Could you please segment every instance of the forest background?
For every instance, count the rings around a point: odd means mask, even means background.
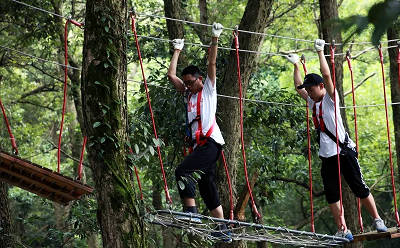
[[[322,38],[322,30],[319,1],[310,0],[296,1],[279,1],[262,1],[269,7],[263,28],[267,34],[259,43],[260,54],[252,59],[250,71],[245,72],[246,98],[260,101],[245,101],[244,128],[249,175],[252,180],[255,200],[265,224],[310,231],[309,208],[306,116],[304,103],[293,90],[293,66],[282,56],[270,55],[294,53],[305,55],[309,72],[319,72],[319,64],[311,42],[300,41]],[[127,123],[128,145],[135,153],[126,156],[127,166],[120,170],[131,180],[132,194],[139,199],[137,183],[132,175],[133,165],[138,168],[145,200],[132,205],[140,212],[146,207],[156,209],[167,208],[156,147],[160,144],[169,188],[175,210],[181,210],[173,171],[183,158],[184,110],[182,98],[168,82],[166,75],[171,54],[171,45],[168,40],[185,37],[186,43],[179,69],[190,63],[206,68],[206,48],[187,43],[208,44],[211,30],[206,27],[187,24],[167,24],[165,19],[145,14],[163,16],[177,12],[182,19],[210,24],[215,21],[232,28],[240,22],[247,6],[255,1],[198,0],[176,1],[149,0],[145,1],[128,1],[127,6],[138,12],[137,27],[152,104],[160,141],[154,138],[134,40],[131,31],[125,35],[127,67],[126,75]],[[64,19],[8,0],[0,2],[0,96],[5,108],[22,157],[52,170],[57,168],[57,143],[61,114],[63,90],[63,67],[52,62],[63,64]],[[360,148],[360,160],[364,177],[376,199],[378,209],[388,226],[395,226],[385,116],[378,51],[369,43],[374,26],[370,25],[364,33],[351,37],[350,42],[366,42],[361,44],[347,44],[342,51],[351,50],[355,84],[363,82],[356,90],[356,104],[366,106],[357,108],[358,133]],[[95,193],[64,207],[19,189],[0,183],[5,196],[0,201],[9,205],[13,243],[21,247],[111,247],[104,237],[99,214],[103,208]],[[75,179],[82,141],[82,125],[88,118],[82,109],[81,70],[70,68],[66,119],[63,137],[61,173]],[[323,195],[323,188],[319,173],[320,163],[317,153],[316,136],[312,133],[312,153],[315,221],[316,232],[334,234],[336,229]],[[145,241],[139,246],[164,247],[213,246],[210,242],[190,239],[185,233],[168,231],[156,226],[147,225],[141,229]],[[81,22],[85,21],[85,2],[72,0],[60,1],[27,0],[26,3]],[[220,49],[217,64],[217,88],[221,94],[237,96],[237,89],[219,81],[230,76],[236,81],[236,73],[228,73],[234,59],[229,51]],[[68,36],[69,63],[72,67],[83,68],[84,30],[70,25]],[[227,155],[232,169],[236,202],[242,203],[246,190],[240,155]],[[380,1],[348,1],[338,1],[338,15],[343,19],[356,14],[367,15],[369,8]],[[224,127],[238,125],[237,118],[227,119],[227,102],[238,100],[218,97],[220,111],[217,120],[228,143],[234,139]],[[387,82],[386,86],[388,101],[400,95],[400,89],[393,89],[390,83],[388,44],[382,42]],[[345,106],[352,106],[350,73],[343,59],[343,100]],[[95,173],[97,165],[85,157],[84,182],[93,186],[99,185]],[[245,221],[254,222],[249,206],[245,202],[235,208],[235,214]],[[0,149],[10,152],[10,143],[5,123],[0,121]],[[88,148],[120,138],[111,135],[89,137]],[[389,106],[389,116],[393,146],[400,131],[399,123],[393,122],[393,108]],[[364,247],[398,247],[400,243],[395,241],[365,242]],[[346,125],[354,141],[353,108],[346,108]],[[232,47],[232,32],[225,29],[220,38],[220,47]],[[221,197],[226,204],[227,193],[223,183],[224,173],[219,173]],[[107,23],[116,18],[110,15],[105,18],[99,17],[104,32],[110,32]],[[399,169],[399,150],[398,146],[393,150],[394,166]],[[363,211],[365,228],[370,231],[372,219]],[[97,101],[98,109],[106,114],[109,107]],[[261,244],[241,243],[237,247],[255,247]],[[350,36],[350,30],[341,32],[343,40]],[[199,199],[201,213],[207,214],[205,206]],[[272,35],[298,38],[299,40],[280,38]],[[109,64],[103,63],[104,68],[113,66],[111,58]],[[400,180],[397,168],[395,174],[396,183]],[[99,149],[100,153],[108,154],[108,150]],[[106,124],[99,121],[90,126]]]

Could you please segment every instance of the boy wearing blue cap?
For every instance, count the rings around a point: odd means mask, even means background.
[[[300,96],[308,102],[310,108],[313,112],[313,121],[317,132],[320,147],[319,152],[319,156],[322,161],[321,174],[323,181],[325,195],[338,228],[336,236],[345,237],[351,241],[353,238],[351,231],[347,229],[343,211],[341,215],[340,196],[340,192],[338,178],[338,169],[336,135],[335,105],[334,100],[336,95],[336,105],[337,133],[339,137],[339,145],[340,171],[354,194],[361,199],[361,203],[363,204],[374,219],[374,226],[378,232],[386,232],[387,228],[378,213],[374,199],[368,187],[364,182],[358,161],[358,156],[354,143],[349,137],[344,128],[339,109],[339,96],[333,85],[330,70],[323,52],[325,43],[324,40],[317,39],[314,44],[316,50],[319,58],[322,77],[317,74],[311,73],[306,75],[302,83],[299,67],[299,56],[295,54],[290,54],[286,57],[294,66],[294,82],[296,90]]]

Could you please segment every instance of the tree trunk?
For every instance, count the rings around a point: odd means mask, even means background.
[[[218,112],[219,114],[218,122],[223,132],[226,144],[224,148],[231,179],[233,192],[234,204],[236,204],[236,200],[237,192],[236,188],[237,182],[237,171],[242,164],[240,153],[241,146],[240,143],[240,132],[239,125],[240,121],[239,104],[237,100],[224,98],[219,100]],[[239,30],[247,30],[255,32],[264,32],[271,9],[273,0],[249,0],[239,26]],[[236,55],[235,51],[231,51],[225,65],[225,69],[222,79],[222,85],[220,93],[224,95],[238,96],[238,84],[236,62]],[[240,53],[240,67],[242,79],[242,85],[244,94],[245,94],[251,74],[256,70],[258,55],[254,53]],[[227,181],[223,167],[218,165],[217,179],[217,183],[222,204],[224,208],[225,217],[228,217],[229,211],[229,193],[226,189]],[[255,50],[258,51],[263,41],[264,36],[245,33],[239,33],[239,43],[241,49]],[[220,247],[246,247],[246,242],[235,242],[229,246],[222,243]]]
[[[397,56],[398,54],[397,49],[388,49],[389,53],[390,63],[390,74],[391,96],[392,102],[400,102],[400,87],[398,75],[398,71]],[[392,105],[393,115],[393,121],[395,136],[395,144],[397,159],[397,165],[399,177],[396,181],[400,181],[400,105]],[[396,39],[399,38],[400,30],[399,26],[400,22],[398,21],[390,28],[389,28],[387,32],[388,40]],[[391,42],[387,45],[390,46],[397,45],[396,42]]]
[[[337,43],[342,43],[342,37],[340,31],[336,31],[331,20],[338,19],[338,8],[336,0],[319,0],[320,8],[321,27],[323,38],[326,42],[332,43],[333,39]],[[355,233],[358,228],[358,222],[357,207],[355,198],[350,189],[343,179],[342,180],[343,206],[345,210],[344,213],[348,228]],[[340,106],[344,106],[343,81],[343,56],[335,56],[336,88],[338,92]],[[341,114],[344,126],[347,131],[349,131],[347,121],[345,109],[341,109]],[[358,242],[359,243],[351,243],[345,247],[363,247],[362,243]],[[342,46],[336,46],[336,49],[335,53],[342,53]],[[325,54],[330,54],[329,46],[325,46]],[[331,69],[332,67],[330,57],[328,57],[328,63]]]
[[[14,242],[10,212],[9,202],[8,191],[8,185],[5,183],[0,181],[0,248],[5,248],[14,247]]]
[[[89,162],[92,167],[98,205],[98,217],[104,247],[145,247],[145,233],[143,220],[139,216],[138,203],[132,182],[129,176],[129,170],[126,164],[127,118],[127,60],[126,56],[127,44],[126,36],[128,24],[127,5],[126,1],[88,0],[86,4],[86,13],[83,54],[82,79],[82,105],[84,124],[84,130],[89,140],[87,149]]]

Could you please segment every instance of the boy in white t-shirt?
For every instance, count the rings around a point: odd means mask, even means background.
[[[337,126],[339,141],[340,170],[346,181],[355,195],[360,198],[362,203],[374,219],[374,226],[378,232],[386,232],[387,229],[377,211],[374,199],[363,179],[358,160],[358,155],[355,149],[355,144],[349,137],[344,128],[339,109],[339,97],[337,92],[334,88],[329,67],[323,52],[325,43],[324,40],[317,39],[314,44],[316,50],[319,56],[320,66],[322,77],[313,73],[306,75],[303,82],[300,74],[299,65],[299,56],[295,54],[288,55],[287,59],[294,64],[294,84],[299,95],[309,103],[309,107],[313,112],[313,119],[318,135],[320,148],[319,155],[322,161],[321,174],[323,180],[325,195],[338,228],[337,236],[345,237],[351,241],[353,237],[345,222],[343,211],[341,216],[341,211],[339,191],[337,151],[336,138],[336,127],[334,98],[336,94],[336,106]]]
[[[168,71],[168,77],[171,82],[179,92],[189,91],[187,113],[189,129],[192,132],[189,138],[192,142],[194,149],[192,153],[185,157],[184,161],[176,168],[175,172],[179,193],[184,205],[184,212],[191,213],[197,213],[195,198],[196,182],[199,186],[200,194],[204,201],[212,216],[218,218],[224,219],[222,206],[221,206],[215,181],[216,163],[220,155],[224,140],[215,119],[217,103],[216,82],[216,58],[217,54],[218,38],[223,29],[222,25],[218,23],[214,23],[212,27],[213,36],[211,46],[209,50],[208,59],[207,77],[203,83],[203,76],[198,67],[191,65],[185,68],[182,72],[182,79],[176,76],[176,70],[179,55],[184,45],[184,39],[173,39],[174,51]],[[218,226],[219,232],[212,233],[213,236],[221,238],[226,242],[232,241],[231,235],[224,223]],[[202,222],[197,218],[189,218],[193,222]],[[198,179],[195,173],[201,177]]]

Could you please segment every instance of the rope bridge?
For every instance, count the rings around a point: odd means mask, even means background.
[[[283,227],[273,227],[259,224],[242,222],[240,221],[215,218],[198,214],[185,213],[169,210],[157,210],[151,213],[147,213],[144,218],[148,223],[160,225],[164,227],[176,228],[203,238],[205,240],[216,242],[226,239],[227,235],[220,231],[221,235],[215,235],[218,225],[223,223],[230,227],[231,236],[233,240],[240,240],[254,242],[264,241],[281,245],[288,245],[302,247],[328,247],[341,246],[344,244],[349,242],[347,239],[338,237],[310,232],[294,230]],[[191,219],[196,218],[201,220],[201,224],[190,220]],[[185,220],[181,218],[185,216]]]

